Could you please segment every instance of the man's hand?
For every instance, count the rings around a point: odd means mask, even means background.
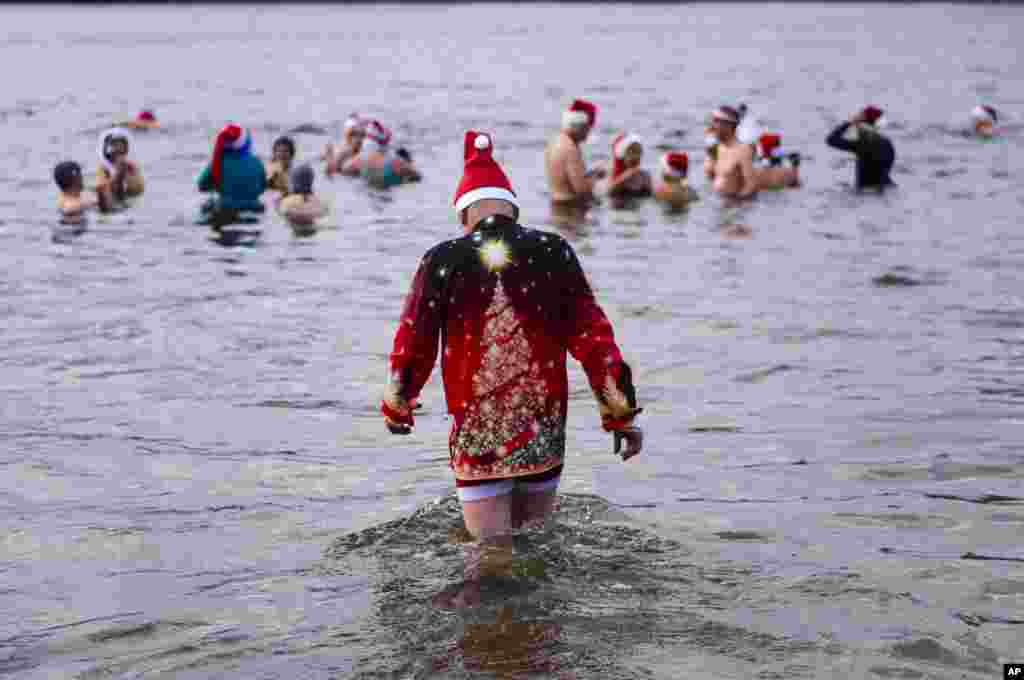
[[[385,422],[388,429],[392,434],[401,435],[409,435],[412,430],[411,426],[397,422],[385,417]]]
[[[613,432],[614,453],[620,455],[623,461],[628,460],[641,452],[643,444],[643,430],[637,425],[630,426]],[[625,451],[621,451],[621,446],[624,439],[627,444]]]

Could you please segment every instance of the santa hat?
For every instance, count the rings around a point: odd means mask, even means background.
[[[590,127],[594,126],[596,122],[597,108],[594,104],[588,101],[579,99],[575,99],[570,106],[562,115],[562,124],[563,128],[572,128],[579,127],[585,124]]]
[[[642,141],[639,136],[632,133],[621,133],[613,140],[612,147],[613,165],[612,172],[612,176],[616,177],[620,174],[625,171],[625,155],[630,146],[637,144],[642,146]]]
[[[352,129],[364,129],[367,123],[357,112],[353,112],[348,117],[344,123],[344,128],[346,131]]]
[[[464,174],[456,190],[453,202],[456,213],[460,213],[477,201],[484,199],[500,199],[510,202],[518,209],[519,205],[515,194],[507,177],[501,168],[493,158],[493,141],[489,134],[471,130],[466,132],[464,143]]]
[[[758,151],[762,158],[778,158],[782,157],[781,139],[780,135],[772,133],[765,133],[760,136],[758,140]]]
[[[660,164],[663,175],[671,177],[681,178],[686,177],[688,170],[688,155],[684,152],[670,152],[662,155]]]
[[[150,123],[156,122],[156,118],[153,112],[149,110],[143,110],[138,114],[137,119],[138,121]]]
[[[123,139],[130,149],[131,145],[131,137],[127,129],[119,127],[114,127],[104,132],[99,139],[98,152],[99,162],[109,173],[113,173],[114,167],[109,157],[109,147],[112,142],[117,139]]]
[[[883,110],[875,106],[871,105],[866,107],[861,114],[867,123],[875,126],[883,115]]]
[[[979,122],[984,121],[988,121],[994,124],[998,122],[998,115],[995,109],[990,106],[984,105],[978,105],[972,111],[971,116],[974,120]]]
[[[366,135],[365,139],[372,143],[366,146],[368,150],[373,150],[382,151],[387,148],[391,140],[391,132],[386,128],[377,120],[372,120],[365,124]]]
[[[239,153],[247,153],[251,148],[251,135],[249,131],[234,123],[229,123],[218,134],[215,141],[211,166],[211,178],[214,188],[220,188],[221,182],[222,163],[223,155],[227,150]]]

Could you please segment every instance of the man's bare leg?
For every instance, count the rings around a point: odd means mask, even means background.
[[[434,601],[438,604],[460,607],[474,606],[480,602],[480,577],[509,575],[511,569],[513,549],[512,534],[512,497],[509,493],[473,501],[462,501],[463,518],[467,530],[473,538],[472,542],[464,545],[464,589],[453,597]]]
[[[556,503],[557,490],[553,489],[548,491],[516,494],[512,495],[511,516],[512,526],[516,528],[527,528],[542,525],[553,511]]]

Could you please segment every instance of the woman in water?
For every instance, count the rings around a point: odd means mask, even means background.
[[[356,113],[352,113],[344,123],[343,144],[336,148],[330,143],[326,147],[322,159],[326,161],[326,173],[328,177],[338,174],[357,175],[357,171],[345,171],[346,162],[357,157],[361,151],[366,133],[366,122]]]
[[[979,105],[974,108],[971,115],[973,126],[974,134],[979,137],[986,140],[991,139],[995,136],[995,127],[998,122],[998,115],[996,111],[993,107],[985,105]]]
[[[685,208],[693,201],[699,199],[696,193],[687,183],[688,165],[688,155],[683,152],[670,152],[663,155],[660,162],[660,176],[654,187],[654,195],[656,200],[672,210],[680,210]]]
[[[265,209],[260,198],[266,188],[266,175],[263,163],[251,152],[252,143],[250,132],[233,123],[224,127],[217,135],[211,160],[201,173],[197,181],[199,191],[213,193],[217,195],[205,202],[201,209],[200,223],[209,224],[215,228],[237,221],[242,217],[242,213],[263,213]]]
[[[128,131],[122,128],[113,128],[100,135],[98,150],[99,165],[97,172],[97,193],[106,195],[112,204],[121,204],[128,199],[141,195],[144,191],[145,185],[139,167],[127,158],[130,148],[130,137]]]
[[[313,168],[308,164],[302,164],[292,169],[290,176],[290,193],[278,203],[277,210],[288,222],[296,234],[304,235],[315,232],[315,221],[328,213],[328,207],[313,193],[314,173]]]
[[[266,170],[267,178],[267,189],[279,192],[282,197],[289,193],[289,175],[296,152],[294,140],[287,136],[283,136],[274,141],[272,148],[272,160]]]
[[[781,136],[773,133],[764,133],[757,140],[757,155],[760,161],[759,166],[754,169],[760,189],[773,189],[794,188],[800,186],[799,171],[800,157],[798,153],[784,154],[781,145]],[[783,165],[784,159],[789,159],[789,167]]]
[[[109,204],[107,195],[85,191],[81,167],[76,161],[64,161],[55,166],[53,173],[54,180],[59,190],[57,204],[61,224],[85,227],[87,212],[97,208],[103,211],[109,210]]]
[[[614,140],[612,146],[612,163],[606,192],[611,196],[621,198],[633,198],[650,196],[652,192],[652,183],[650,174],[640,166],[643,153],[643,147],[640,138],[633,134],[620,133]]]
[[[363,176],[370,184],[380,187],[388,187],[407,182],[419,181],[421,176],[407,151],[400,149],[396,152],[390,150],[391,132],[374,119],[367,124],[361,153],[348,161],[345,165],[345,171]]]
[[[153,112],[149,110],[142,110],[134,119],[126,121],[120,124],[120,127],[136,130],[145,130],[156,129],[160,127],[158,122]]]

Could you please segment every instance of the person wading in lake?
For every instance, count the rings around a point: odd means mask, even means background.
[[[500,574],[510,566],[513,529],[541,522],[552,512],[563,463],[568,392],[566,351],[581,362],[597,400],[604,430],[612,433],[617,453],[625,440],[624,461],[640,452],[643,436],[634,419],[639,414],[630,367],[623,361],[610,324],[595,297],[573,249],[562,237],[518,225],[518,201],[504,172],[494,160],[491,135],[470,130],[464,140],[465,172],[454,196],[454,207],[466,235],[434,246],[423,256],[405,302],[389,363],[389,382],[381,407],[388,429],[395,434],[409,434],[414,424],[413,410],[436,361],[439,336],[443,350],[442,369],[447,406],[454,419],[449,444],[450,458],[467,531],[478,541],[466,557],[467,589],[460,595],[461,603],[473,603],[480,576]]]
[[[855,186],[858,190],[869,189],[883,190],[887,187],[893,185],[890,175],[895,159],[895,152],[892,142],[878,131],[878,122],[883,114],[882,110],[873,106],[868,106],[834,129],[826,139],[826,143],[833,148],[856,154]]]
[[[750,144],[739,142],[736,133],[741,114],[735,109],[728,106],[723,106],[712,113],[710,131],[718,141],[714,157],[710,153],[705,161],[705,172],[708,178],[713,180],[713,188],[717,193],[738,198],[746,198],[754,195],[758,189],[758,180],[753,163],[754,150]]]
[[[265,208],[260,199],[266,187],[266,173],[263,163],[251,153],[252,142],[250,132],[233,123],[224,127],[217,135],[211,160],[197,179],[197,185],[200,192],[214,192],[216,196],[205,202],[200,210],[202,224],[211,224],[215,229],[239,219],[241,213],[263,213]]]
[[[587,170],[584,163],[580,146],[588,137],[596,122],[597,109],[595,105],[585,100],[576,99],[562,115],[561,130],[548,144],[545,150],[545,167],[551,199],[552,212],[556,219],[571,219],[582,216],[593,199],[594,184],[606,175],[606,169],[599,167]]]

